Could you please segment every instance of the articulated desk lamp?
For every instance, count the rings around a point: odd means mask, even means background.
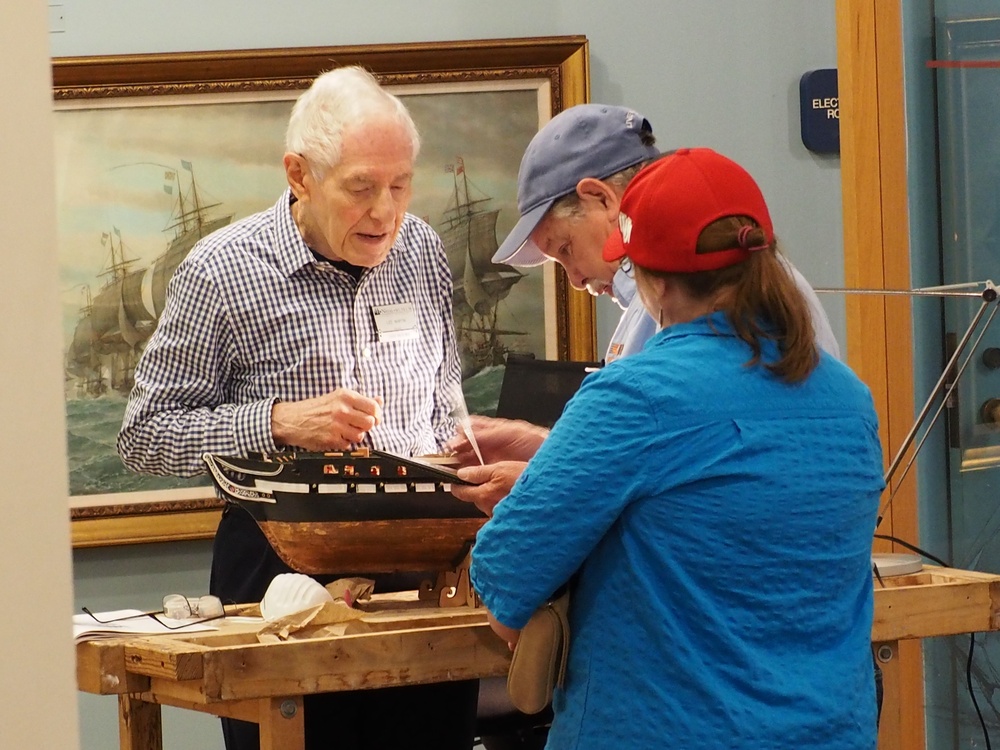
[[[877,518],[876,529],[884,517],[905,477],[946,405],[957,387],[959,381],[1000,306],[995,305],[980,330],[967,355],[956,371],[955,367],[990,305],[998,300],[998,291],[991,280],[905,290],[826,288],[816,288],[817,293],[833,293],[856,294],[981,298],[981,305],[955,349],[944,370],[884,475],[888,496],[881,505]],[[919,554],[873,554],[873,568],[878,576],[900,575],[917,571],[923,566]],[[892,482],[899,467],[921,428],[937,397],[943,390],[943,395],[937,409],[894,486]]]

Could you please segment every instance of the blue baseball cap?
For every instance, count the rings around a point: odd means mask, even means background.
[[[567,109],[553,117],[531,140],[522,159],[518,176],[518,208],[521,215],[517,224],[493,256],[493,262],[522,266],[538,266],[548,259],[531,239],[531,234],[556,200],[575,191],[578,181],[588,177],[603,179],[636,164],[656,158],[661,154],[656,147],[643,143],[644,137],[653,131],[645,117],[631,109],[604,104],[582,104]]]

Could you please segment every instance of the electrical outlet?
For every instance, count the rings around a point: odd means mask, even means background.
[[[50,33],[63,33],[66,31],[65,24],[65,8],[63,4],[49,4],[49,19]]]

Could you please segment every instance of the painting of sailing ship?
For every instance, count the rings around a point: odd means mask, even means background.
[[[499,210],[491,207],[492,198],[484,194],[476,195],[467,174],[463,157],[458,157],[455,163],[446,165],[445,171],[453,176],[454,184],[453,200],[445,212],[438,230],[447,253],[454,287],[453,307],[464,381],[489,366],[500,366],[511,347],[504,342],[508,337],[526,335],[526,331],[503,330],[497,326],[499,303],[507,298],[512,288],[526,275],[510,265],[493,263],[492,258],[498,248],[496,229]]]
[[[56,144],[65,356],[67,436],[73,506],[155,501],[167,498],[192,499],[209,495],[207,476],[190,480],[133,474],[123,468],[114,447],[137,362],[164,308],[167,283],[178,265],[201,237],[272,204],[286,185],[281,165],[284,130],[294,93],[284,100],[225,104],[111,107],[90,107],[59,113]],[[489,414],[495,408],[506,352],[546,354],[543,269],[521,269],[491,262],[499,242],[517,221],[516,175],[521,153],[538,127],[539,105],[534,90],[456,93],[419,93],[403,96],[422,136],[410,212],[425,218],[441,236],[453,273],[455,326],[462,360],[463,384],[470,411]]]
[[[76,507],[203,498],[211,495],[207,478],[186,479],[135,474],[126,470],[117,455],[115,443],[133,380],[135,366],[164,309],[167,283],[179,264],[201,237],[271,204],[286,184],[280,168],[284,128],[290,104],[286,101],[225,104],[211,101],[198,106],[162,101],[124,105],[120,102],[89,102],[57,112],[55,147],[64,357],[67,443],[71,504]]]
[[[166,248],[148,267],[137,266],[137,258],[131,257],[118,226],[101,235],[101,244],[107,251],[107,264],[100,274],[103,283],[96,295],[86,285],[87,304],[82,308],[67,353],[66,371],[75,381],[76,395],[100,396],[110,389],[127,396],[133,385],[133,373],[140,354],[164,309],[167,283],[175,270],[197,241],[232,221],[233,214],[215,213],[221,204],[217,202],[204,204],[199,197],[192,164],[182,159],[181,166],[190,176],[186,190],[176,169],[164,172],[164,192],[176,195],[175,210],[165,231],[172,234]]]
[[[200,239],[232,222],[235,214],[225,211],[220,200],[208,200],[200,193],[192,162],[181,159],[177,168],[162,170],[162,190],[173,202],[163,230],[166,240],[160,253],[144,263],[126,240],[126,235],[116,224],[100,234],[99,245],[105,259],[93,285],[85,283],[80,286],[84,298],[67,345],[65,361],[70,485],[74,494],[104,493],[111,487],[121,492],[208,486],[206,480],[187,480],[170,477],[142,477],[126,472],[118,459],[114,442],[134,380],[135,366],[165,307],[167,285],[178,265]]]
[[[539,120],[537,94],[530,90],[506,90],[459,94],[412,95],[403,97],[418,125],[423,142],[415,176],[411,212],[425,218],[441,236],[452,272],[455,325],[463,371],[463,388],[471,412],[489,414],[495,411],[506,353],[532,353],[539,357],[554,356],[546,351],[544,268],[520,268],[492,262],[492,257],[517,220],[517,170],[525,148],[537,129]]]

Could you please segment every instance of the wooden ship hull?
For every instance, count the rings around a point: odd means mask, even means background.
[[[214,483],[224,498],[250,513],[282,561],[298,572],[312,575],[439,571],[455,568],[467,554],[487,517],[471,504],[460,501],[448,492],[451,483],[460,481],[448,469],[416,459],[408,459],[379,451],[366,450],[322,453],[287,453],[241,457],[205,454],[204,458]]]

